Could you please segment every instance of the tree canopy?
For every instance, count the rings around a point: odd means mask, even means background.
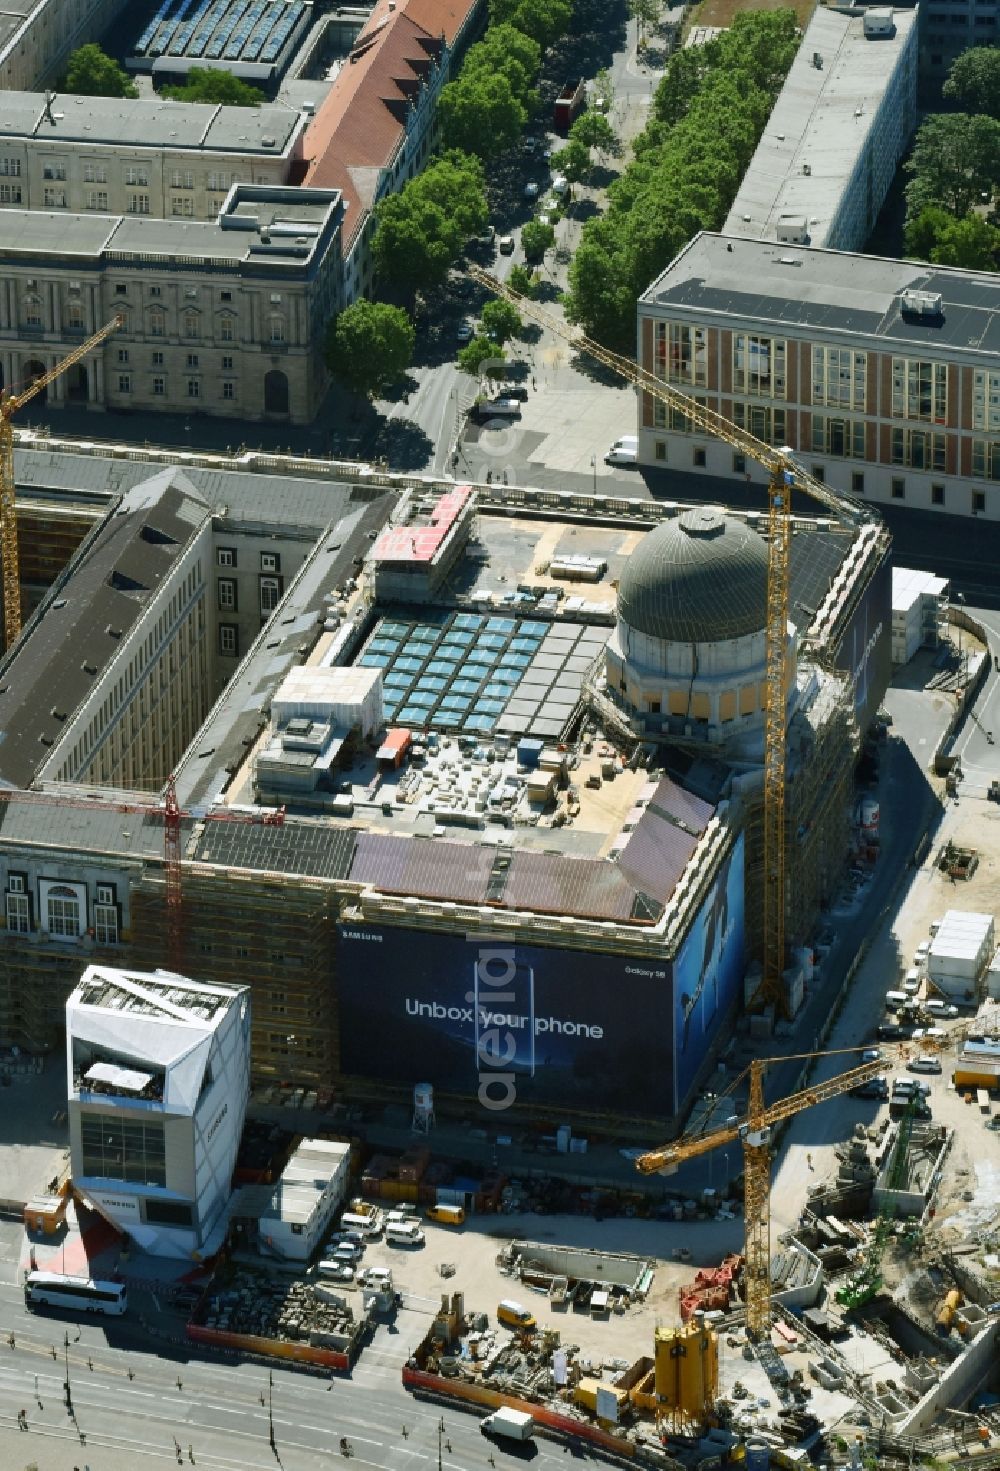
[[[551,163],[554,172],[561,173],[571,182],[578,182],[587,176],[591,168],[590,149],[578,139],[570,138],[565,146],[552,157]]]
[[[959,220],[941,207],[929,206],[907,224],[905,241],[907,254],[938,264],[956,266],[967,269],[996,270],[1000,253],[1000,230],[974,212]]]
[[[514,305],[502,298],[496,298],[488,301],[484,306],[481,313],[482,327],[487,336],[495,342],[503,344],[521,331],[522,323],[520,315]]]
[[[973,46],[961,53],[953,64],[943,88],[943,95],[947,100],[956,103],[964,112],[985,114],[993,118],[1000,118],[1000,46]]]
[[[511,24],[535,40],[544,50],[567,31],[572,17],[573,5],[572,0],[490,0],[489,12],[491,25]]]
[[[695,232],[721,227],[799,43],[793,10],[737,13],[730,28],[707,46],[674,53],[654,98],[650,122],[634,144],[634,161],[610,187],[608,212],[587,222],[570,268],[567,314],[592,336],[627,351],[634,346],[635,300]]]
[[[440,284],[470,238],[483,231],[489,218],[482,167],[477,158],[451,150],[436,158],[398,193],[387,196],[376,208],[372,252],[378,274],[413,293]]]
[[[983,192],[992,196],[1000,183],[1000,121],[987,116],[956,113],[930,115],[919,129],[913,151],[904,168],[911,176],[906,188],[907,218],[912,221],[927,208],[939,206],[958,216],[966,215]]]
[[[69,56],[64,86],[68,93],[84,96],[100,96],[114,98],[136,98],[140,93],[123,68],[98,45],[91,43],[78,48]]]
[[[203,68],[191,67],[185,85],[164,88],[161,95],[173,100],[242,106],[259,106],[266,100],[263,92],[223,69],[207,67]]]
[[[536,220],[530,220],[524,225],[521,232],[521,243],[527,261],[540,261],[544,255],[545,251],[554,244],[555,236],[553,227]]]
[[[574,121],[569,130],[569,141],[579,143],[588,149],[594,148],[609,156],[620,156],[621,146],[619,140],[606,116],[601,112],[588,108]]]
[[[489,375],[492,366],[494,370],[493,376],[500,376],[504,370],[505,355],[501,346],[496,342],[484,336],[477,336],[458,352],[457,359],[460,368],[471,376],[478,377],[484,374]]]
[[[333,377],[350,391],[370,398],[402,376],[411,361],[415,343],[415,333],[412,321],[402,308],[360,298],[330,322],[325,345],[325,360]]]
[[[447,145],[487,159],[493,158],[513,146],[520,137],[528,116],[527,110],[518,99],[508,77],[503,74],[478,71],[467,77],[463,72],[458,79],[443,88],[438,100],[438,114],[443,138]]]

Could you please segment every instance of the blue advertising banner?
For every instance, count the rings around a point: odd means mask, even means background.
[[[516,1102],[667,1116],[673,1111],[672,1030],[669,966],[620,956],[509,943],[502,935],[493,940],[382,926],[338,926],[338,984],[342,1072],[411,1084],[426,1081],[451,1094],[464,1094],[487,1110],[500,1110]]]

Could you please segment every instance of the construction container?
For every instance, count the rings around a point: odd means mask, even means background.
[[[951,910],[946,913],[933,939],[928,953],[927,970],[930,978],[941,992],[948,995],[973,990],[976,982],[986,968],[995,951],[995,933],[993,916],[989,914]]]
[[[594,1415],[597,1411],[597,1392],[603,1391],[613,1394],[617,1402],[619,1415],[621,1417],[622,1407],[628,1403],[628,1391],[591,1378],[582,1378],[575,1387],[573,1393],[573,1402]]]
[[[537,767],[544,747],[544,741],[538,739],[524,738],[518,742],[517,755],[518,764],[532,770]]]

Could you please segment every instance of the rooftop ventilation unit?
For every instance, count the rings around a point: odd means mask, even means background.
[[[902,293],[901,304],[901,310],[904,315],[925,319],[935,319],[943,316],[943,296],[939,293],[916,290],[906,290]]]

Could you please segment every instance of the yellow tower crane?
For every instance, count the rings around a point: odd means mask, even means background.
[[[745,1275],[746,1322],[748,1335],[756,1341],[765,1336],[769,1326],[770,1292],[770,1132],[775,1125],[818,1103],[838,1096],[874,1078],[886,1069],[886,1058],[862,1064],[832,1078],[764,1106],[763,1079],[770,1064],[832,1054],[805,1053],[786,1058],[755,1059],[731,1085],[733,1089],[747,1077],[750,1083],[746,1118],[734,1118],[720,1128],[704,1133],[692,1133],[638,1157],[635,1164],[640,1173],[651,1174],[671,1170],[688,1160],[740,1140],[744,1155]]]
[[[10,649],[21,631],[21,609],[13,450],[12,416],[52,382],[108,338],[121,325],[122,317],[116,316],[72,351],[51,369],[33,380],[27,387],[18,392],[6,390],[0,392],[0,554],[3,570],[4,626],[5,648]]]
[[[485,288],[516,306],[519,312],[605,366],[640,391],[682,413],[689,424],[711,434],[760,464],[769,473],[769,558],[766,621],[766,700],[764,760],[764,811],[763,978],[755,1000],[760,1005],[773,1003],[780,1014],[787,1012],[783,975],[785,967],[785,795],[787,687],[786,648],[789,607],[789,564],[791,529],[791,495],[794,487],[806,492],[844,523],[856,526],[876,519],[874,511],[853,496],[834,490],[808,474],[795,462],[791,449],[772,447],[625,356],[612,351],[584,336],[519,292],[474,265],[466,267],[468,275]]]

